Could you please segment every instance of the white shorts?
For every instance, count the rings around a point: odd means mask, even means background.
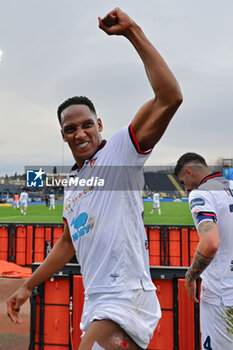
[[[27,202],[26,201],[22,201],[21,204],[22,207],[27,208]]]
[[[154,202],[153,204],[153,208],[160,208],[160,202]]]
[[[161,311],[158,299],[155,291],[146,291],[142,289],[135,290],[132,290],[115,293],[99,293],[87,295],[85,296],[83,312],[80,325],[80,329],[83,331],[83,335],[93,321],[96,320],[108,319],[113,321],[119,325],[142,349],[146,349],[153,335],[155,329],[161,316]]]
[[[202,349],[223,350],[233,350],[233,307],[227,307],[222,305],[218,306],[214,305],[201,301],[200,310],[201,333]]]

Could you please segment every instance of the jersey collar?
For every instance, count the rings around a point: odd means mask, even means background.
[[[204,183],[208,181],[210,179],[218,177],[222,177],[223,176],[221,172],[216,172],[212,173],[208,175],[202,179],[199,186]]]
[[[104,147],[107,142],[105,139],[103,140],[102,140],[100,144],[97,148],[95,152],[91,157],[86,160],[90,160],[89,161],[95,156],[96,153]],[[71,171],[79,170],[78,169],[78,167],[76,163],[75,163],[71,169]]]

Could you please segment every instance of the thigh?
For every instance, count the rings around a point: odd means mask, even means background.
[[[114,322],[106,319],[107,320],[97,320],[91,323],[86,332],[83,338],[79,347],[79,350],[93,350],[97,349],[112,350],[125,350],[123,349],[132,350],[142,350],[126,333],[121,327]],[[97,346],[93,345],[98,342]]]

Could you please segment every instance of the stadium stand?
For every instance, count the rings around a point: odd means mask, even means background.
[[[21,191],[21,186],[16,185],[12,184],[0,184],[0,202],[6,202],[8,198],[12,198],[13,201],[13,195],[16,193],[20,193]]]
[[[145,183],[144,190],[149,197],[155,189],[156,190],[160,193],[161,197],[170,197],[174,198],[174,197],[178,198],[185,197],[187,196],[184,190],[184,188],[180,183],[178,179],[176,178],[171,174],[169,174],[161,172],[144,172]]]

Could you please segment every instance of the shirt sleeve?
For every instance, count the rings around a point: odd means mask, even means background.
[[[130,123],[130,125],[124,127],[114,134],[110,138],[105,147],[111,147],[111,151],[115,158],[121,165],[125,165],[134,166],[134,165],[143,166],[149,157],[151,153],[151,149],[145,152],[141,151],[136,139],[134,132]]]
[[[212,221],[217,222],[217,218],[215,204],[214,200],[210,192],[202,190],[194,190],[190,193],[189,198],[189,205],[196,228],[198,227],[201,222],[206,221]]]

